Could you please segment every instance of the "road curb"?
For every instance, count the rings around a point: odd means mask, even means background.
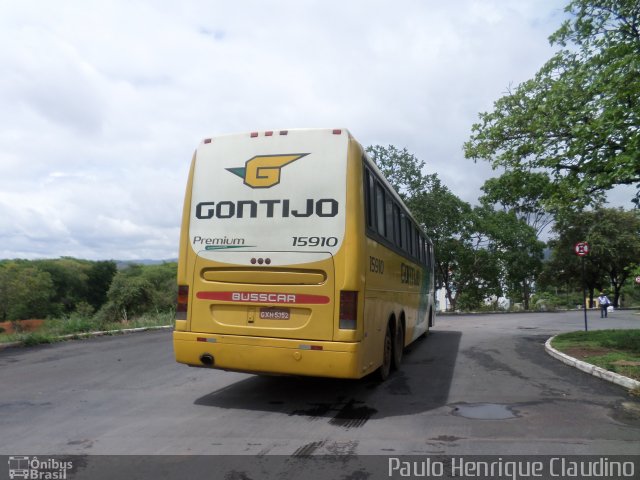
[[[164,326],[138,327],[129,329],[88,332],[81,332],[55,337],[58,340],[78,339],[101,336],[122,334],[135,333],[152,330],[161,330],[172,329],[173,325],[166,325]],[[24,346],[24,342],[18,341],[19,342],[0,343],[0,351],[8,348]]]
[[[4,350],[3,349],[21,346],[23,345],[23,342],[11,342],[7,343],[0,343],[0,351]]]
[[[548,354],[566,364],[592,375],[624,387],[630,390],[640,388],[640,381],[635,380],[607,370],[602,368],[579,360],[563,353],[555,349],[550,345],[555,336],[554,336],[545,341],[545,349]]]

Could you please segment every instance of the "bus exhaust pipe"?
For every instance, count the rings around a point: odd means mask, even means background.
[[[214,359],[212,355],[208,353],[206,353],[200,356],[200,360],[203,365],[208,367],[212,367],[214,364]]]

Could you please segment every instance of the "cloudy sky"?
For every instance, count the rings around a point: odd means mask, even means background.
[[[488,110],[508,88],[530,78],[553,53],[546,38],[561,25],[564,0],[298,0],[64,1],[0,0],[0,258],[53,258],[65,255],[91,259],[163,259],[176,257],[182,201],[191,154],[202,138],[216,134],[282,128],[347,127],[363,145],[381,144],[405,147],[426,162],[428,173],[435,172],[452,191],[468,202],[476,202],[483,181],[493,174],[488,166],[463,159],[462,147],[479,112]]]

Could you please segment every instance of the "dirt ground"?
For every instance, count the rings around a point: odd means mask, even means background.
[[[562,349],[562,352],[579,360],[585,361],[588,363],[594,364],[594,362],[586,360],[588,357],[603,356],[617,350],[604,347],[570,347]],[[637,368],[640,367],[640,362],[633,360],[617,360],[610,363],[615,367],[613,368],[605,368],[633,379],[640,380],[640,373]],[[604,365],[598,365],[602,367]]]
[[[0,332],[10,334],[15,332],[14,323],[17,323],[19,325],[19,329],[24,332],[28,332],[36,330],[41,326],[44,320],[40,319],[32,319],[28,320],[22,320],[14,322],[5,322],[0,322],[0,328],[5,330]]]
[[[605,355],[611,352],[613,350],[608,348],[602,347],[568,347],[561,350],[568,355],[578,359],[582,359],[593,356],[598,356]]]

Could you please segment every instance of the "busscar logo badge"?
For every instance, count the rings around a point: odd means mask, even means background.
[[[285,166],[309,154],[307,153],[299,153],[297,154],[259,155],[252,158],[245,163],[245,167],[231,168],[227,168],[228,171],[243,179],[244,184],[252,188],[269,188],[280,183],[281,169]]]

